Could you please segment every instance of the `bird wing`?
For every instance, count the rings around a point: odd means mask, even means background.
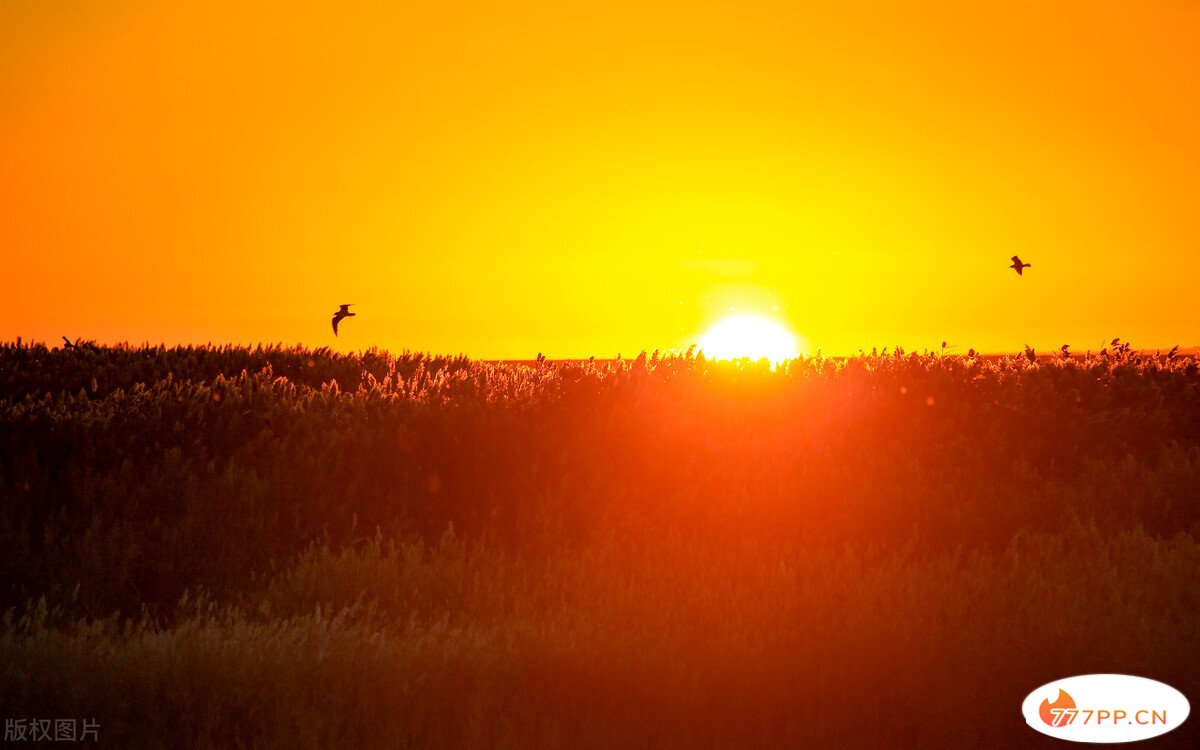
[[[1023,267],[1025,267],[1018,262],[1017,264],[1013,266],[1016,271],[1018,274],[1023,276]]]
[[[348,309],[353,303],[349,304],[344,304],[340,305],[339,313],[348,313],[349,311]]]
[[[1020,265],[1021,263],[1019,256],[1015,255],[1010,259],[1014,262],[1014,263]]]
[[[332,327],[336,337],[338,333],[338,326],[341,316],[335,314],[332,319]]]

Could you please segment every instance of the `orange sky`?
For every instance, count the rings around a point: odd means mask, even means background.
[[[1142,347],[1200,344],[1200,4],[1191,0],[1124,2],[698,2],[280,3],[268,11],[248,2],[61,1],[0,3],[0,245],[7,279],[0,303],[0,340],[82,337],[105,341],[284,343],[462,352],[478,357],[605,356],[685,345],[732,308],[776,316],[828,353],[898,344],[1005,350],[1070,343],[1080,351],[1118,335]],[[342,301],[359,311],[334,340],[327,320]],[[1034,265],[1021,279],[1006,267],[1014,252]]]

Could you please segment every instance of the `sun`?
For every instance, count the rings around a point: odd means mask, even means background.
[[[700,348],[708,358],[720,360],[737,359],[747,357],[755,360],[766,358],[774,365],[796,357],[800,354],[798,338],[782,322],[762,316],[746,314],[727,317],[717,322],[700,337]]]

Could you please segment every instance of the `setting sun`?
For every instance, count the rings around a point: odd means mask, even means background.
[[[796,357],[800,353],[796,336],[779,321],[756,315],[739,315],[725,318],[715,324],[701,337],[700,346],[706,356],[713,359],[736,359],[746,357],[753,359],[766,358],[774,364]]]

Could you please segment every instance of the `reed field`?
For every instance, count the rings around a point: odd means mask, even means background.
[[[886,350],[845,358],[809,356],[773,368],[765,362],[715,362],[687,353],[613,361],[498,363],[370,350],[354,356],[296,347],[48,347],[18,342],[0,348],[0,716],[94,719],[105,747],[456,748],[1009,748],[1059,745],[1025,726],[1020,702],[1032,689],[1061,676],[1099,672],[1136,674],[1168,682],[1194,701],[1200,694],[1200,380],[1195,356],[1137,350],[1117,340],[1099,352],[989,356]],[[1195,747],[1200,740],[1196,717],[1146,747]]]

